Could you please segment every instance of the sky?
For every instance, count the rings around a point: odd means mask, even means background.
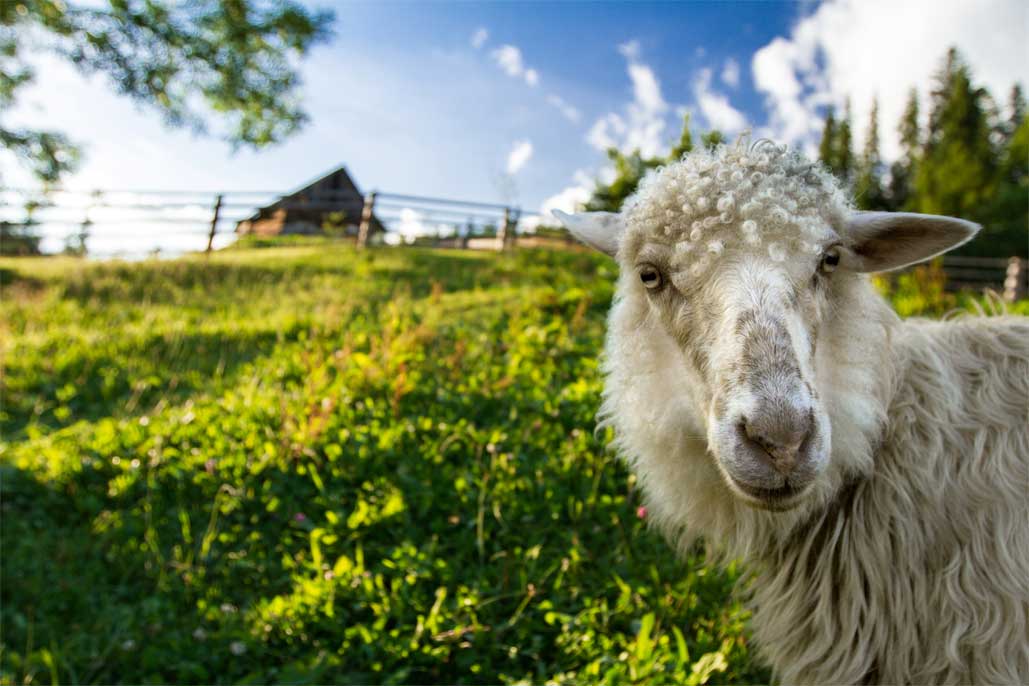
[[[744,131],[814,151],[826,108],[852,102],[857,146],[861,145],[873,97],[879,100],[883,156],[889,161],[898,151],[895,129],[910,87],[925,97],[948,46],[955,45],[964,53],[978,82],[1005,103],[1012,84],[1029,82],[1029,4],[1022,0],[932,1],[830,0],[820,2],[548,3],[312,3],[335,9],[334,37],[301,62],[303,102],[311,120],[302,132],[279,145],[259,151],[235,150],[225,142],[165,126],[157,112],[114,94],[104,76],[85,77],[55,58],[39,57],[36,81],[4,120],[64,131],[85,149],[85,161],[64,185],[80,190],[290,191],[342,164],[361,189],[514,204],[530,215],[555,209],[574,210],[611,171],[604,151],[611,146],[652,155],[665,153],[679,136],[683,114],[689,113],[696,134],[715,127],[732,136]],[[0,156],[0,172],[9,186],[32,187],[32,179],[8,157]]]

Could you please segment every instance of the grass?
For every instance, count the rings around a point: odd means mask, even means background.
[[[411,249],[357,252],[325,245],[222,252],[211,257],[124,264],[58,259],[0,261],[4,358],[0,492],[2,515],[2,682],[452,683],[581,682],[615,683],[754,682],[768,679],[748,650],[743,609],[729,596],[735,577],[706,568],[699,553],[679,562],[638,516],[632,478],[603,447],[608,437],[591,432],[601,386],[596,363],[615,270],[611,261],[582,254],[526,251],[504,256]]]
[[[708,568],[699,550],[679,561],[640,518],[632,476],[603,448],[610,436],[592,432],[601,386],[597,362],[615,269],[608,259],[575,253],[524,250],[508,255],[392,248],[359,253],[337,244],[299,245],[269,249],[234,249],[204,257],[127,264],[58,259],[0,260],[0,338],[3,354],[0,460],[2,683],[313,683],[755,683],[769,678],[748,647],[746,613],[730,594],[737,575]],[[908,314],[964,304],[930,289],[932,274],[883,285]]]

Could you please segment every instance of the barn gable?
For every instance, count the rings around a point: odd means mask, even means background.
[[[364,202],[363,196],[347,172],[345,166],[341,166],[303,187],[258,210],[250,217],[237,223],[236,232],[240,234],[252,234],[260,236],[295,234],[322,234],[329,226],[348,236],[357,236]],[[373,214],[370,232],[375,233],[386,230]]]

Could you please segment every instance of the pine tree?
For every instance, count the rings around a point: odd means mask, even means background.
[[[835,159],[834,150],[836,134],[836,125],[834,108],[830,106],[827,113],[821,140],[819,147],[819,161],[829,169],[833,170],[835,166]]]
[[[1012,88],[1009,99],[1009,116],[1007,122],[1007,128],[1006,142],[1009,142],[1024,120],[1026,116],[1026,102],[1020,85],[1016,83]]]
[[[690,127],[690,113],[687,112],[683,118],[683,126],[679,141],[673,147],[668,156],[668,161],[673,162],[678,161],[683,155],[688,153],[694,149]]]
[[[852,148],[852,144],[850,104],[848,99],[845,109],[844,118],[836,120],[834,108],[830,107],[828,111],[819,148],[819,160],[838,178],[845,184],[849,185],[853,181],[854,159]]]
[[[711,130],[701,136],[702,143],[707,150],[712,150],[721,144],[725,142],[725,137],[719,130]]]
[[[1005,122],[1005,141],[1000,155],[993,199],[984,212],[982,219],[989,232],[990,242],[987,247],[988,253],[1002,256],[1017,255],[1025,258],[1029,257],[1029,173],[1029,121],[1020,88],[1016,85],[1012,90],[1009,108],[1011,114]]]
[[[849,98],[845,106],[844,116],[838,126],[835,144],[835,162],[836,166],[833,171],[840,180],[849,185],[853,179],[854,169],[854,157],[852,148],[851,109]]]
[[[878,101],[876,97],[873,101],[869,125],[862,155],[858,165],[857,177],[855,183],[855,197],[858,207],[865,210],[882,210],[887,209],[881,178],[882,168],[882,162],[879,147],[878,114]]]
[[[921,143],[918,119],[919,107],[917,91],[912,87],[898,129],[902,153],[890,167],[890,179],[887,189],[887,208],[892,211],[910,209],[914,199],[914,184],[917,162],[921,154]]]
[[[874,103],[867,140],[858,161],[856,178],[849,176],[849,110],[840,120],[829,110],[819,150],[819,159],[842,179],[854,178],[857,198],[860,208],[911,211],[956,216],[980,222],[984,229],[979,237],[956,251],[963,254],[996,256],[1029,255],[1029,117],[1025,98],[1019,85],[1013,86],[1003,116],[987,89],[975,86],[970,68],[952,47],[935,77],[928,105],[928,127],[919,127],[920,102],[912,88],[898,128],[901,146],[900,154],[890,167],[889,182],[884,190],[876,172],[882,168],[878,145],[878,106]]]
[[[994,150],[990,140],[991,128],[987,112],[987,91],[973,86],[969,69],[955,49],[951,48],[931,94],[930,124],[923,154],[916,174],[917,208],[921,212],[977,219],[992,194],[996,167]]]

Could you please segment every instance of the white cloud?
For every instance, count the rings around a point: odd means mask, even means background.
[[[618,52],[631,62],[638,61],[640,57],[640,43],[636,40],[631,40],[617,46]]]
[[[586,140],[597,150],[605,151],[611,148],[618,148],[627,128],[623,119],[617,113],[608,113],[595,122],[587,134]]]
[[[729,87],[734,89],[738,87],[740,76],[740,68],[738,62],[732,58],[726,60],[720,75],[722,81]]]
[[[633,84],[636,102],[642,109],[648,112],[662,112],[668,108],[662,97],[660,85],[653,71],[649,66],[637,62],[629,64],[628,71]]]
[[[821,130],[824,105],[842,107],[848,95],[852,102],[856,148],[862,145],[873,97],[879,97],[882,152],[886,159],[894,159],[899,151],[896,129],[910,88],[917,87],[924,115],[928,92],[948,47],[956,46],[970,63],[975,83],[983,85],[1003,103],[1015,81],[1026,84],[1029,68],[1025,50],[1027,14],[1023,0],[985,0],[975,3],[916,0],[900,3],[889,0],[830,0],[795,25],[788,39],[777,38],[756,52],[751,63],[756,88],[764,93],[770,114],[767,133],[780,140],[813,148]]]
[[[524,79],[529,86],[536,86],[540,80],[537,70],[526,67],[520,49],[514,45],[505,44],[494,50],[490,54],[499,67],[510,77]]]
[[[581,113],[578,109],[567,102],[559,96],[555,95],[549,95],[547,99],[548,103],[557,108],[564,117],[573,123],[578,123],[581,118]]]
[[[625,152],[637,149],[645,156],[652,157],[662,154],[666,145],[662,138],[666,125],[665,116],[669,108],[662,95],[660,83],[652,69],[642,62],[639,43],[634,40],[618,46],[618,51],[628,60],[627,71],[633,86],[633,101],[626,106],[623,113],[610,112],[598,118],[588,132],[586,140],[594,147],[600,150],[616,147]]]
[[[591,198],[595,182],[587,171],[580,169],[573,174],[573,183],[557,193],[545,199],[540,207],[539,214],[525,216],[519,223],[520,230],[534,231],[538,226],[559,226],[560,222],[553,216],[553,210],[559,210],[570,213],[580,211],[585,203]]]
[[[504,45],[492,51],[491,55],[500,68],[511,77],[521,77],[525,70],[520,49],[511,45]]]
[[[699,108],[711,128],[717,129],[725,134],[736,134],[747,127],[747,122],[745,116],[731,105],[727,97],[711,90],[712,73],[710,69],[701,69],[693,85],[695,97]]]
[[[402,242],[412,242],[416,237],[432,235],[443,237],[454,235],[456,230],[453,224],[448,222],[431,221],[425,212],[406,207],[401,209],[399,218],[385,237],[386,243],[395,244]]]
[[[592,193],[596,183],[585,170],[577,170],[573,176],[574,183],[558,193],[547,198],[540,207],[541,214],[547,217],[551,217],[554,210],[559,210],[570,213],[581,210],[583,205],[592,197]]]
[[[479,27],[473,34],[470,42],[473,48],[478,49],[484,45],[488,39],[489,34],[487,29],[483,27]]]
[[[430,230],[424,221],[425,218],[423,214],[410,208],[403,208],[400,213],[400,219],[396,226],[395,232],[406,239],[427,234]]]
[[[513,175],[519,172],[531,158],[533,154],[533,144],[528,139],[515,142],[507,157],[506,170],[508,174]]]

